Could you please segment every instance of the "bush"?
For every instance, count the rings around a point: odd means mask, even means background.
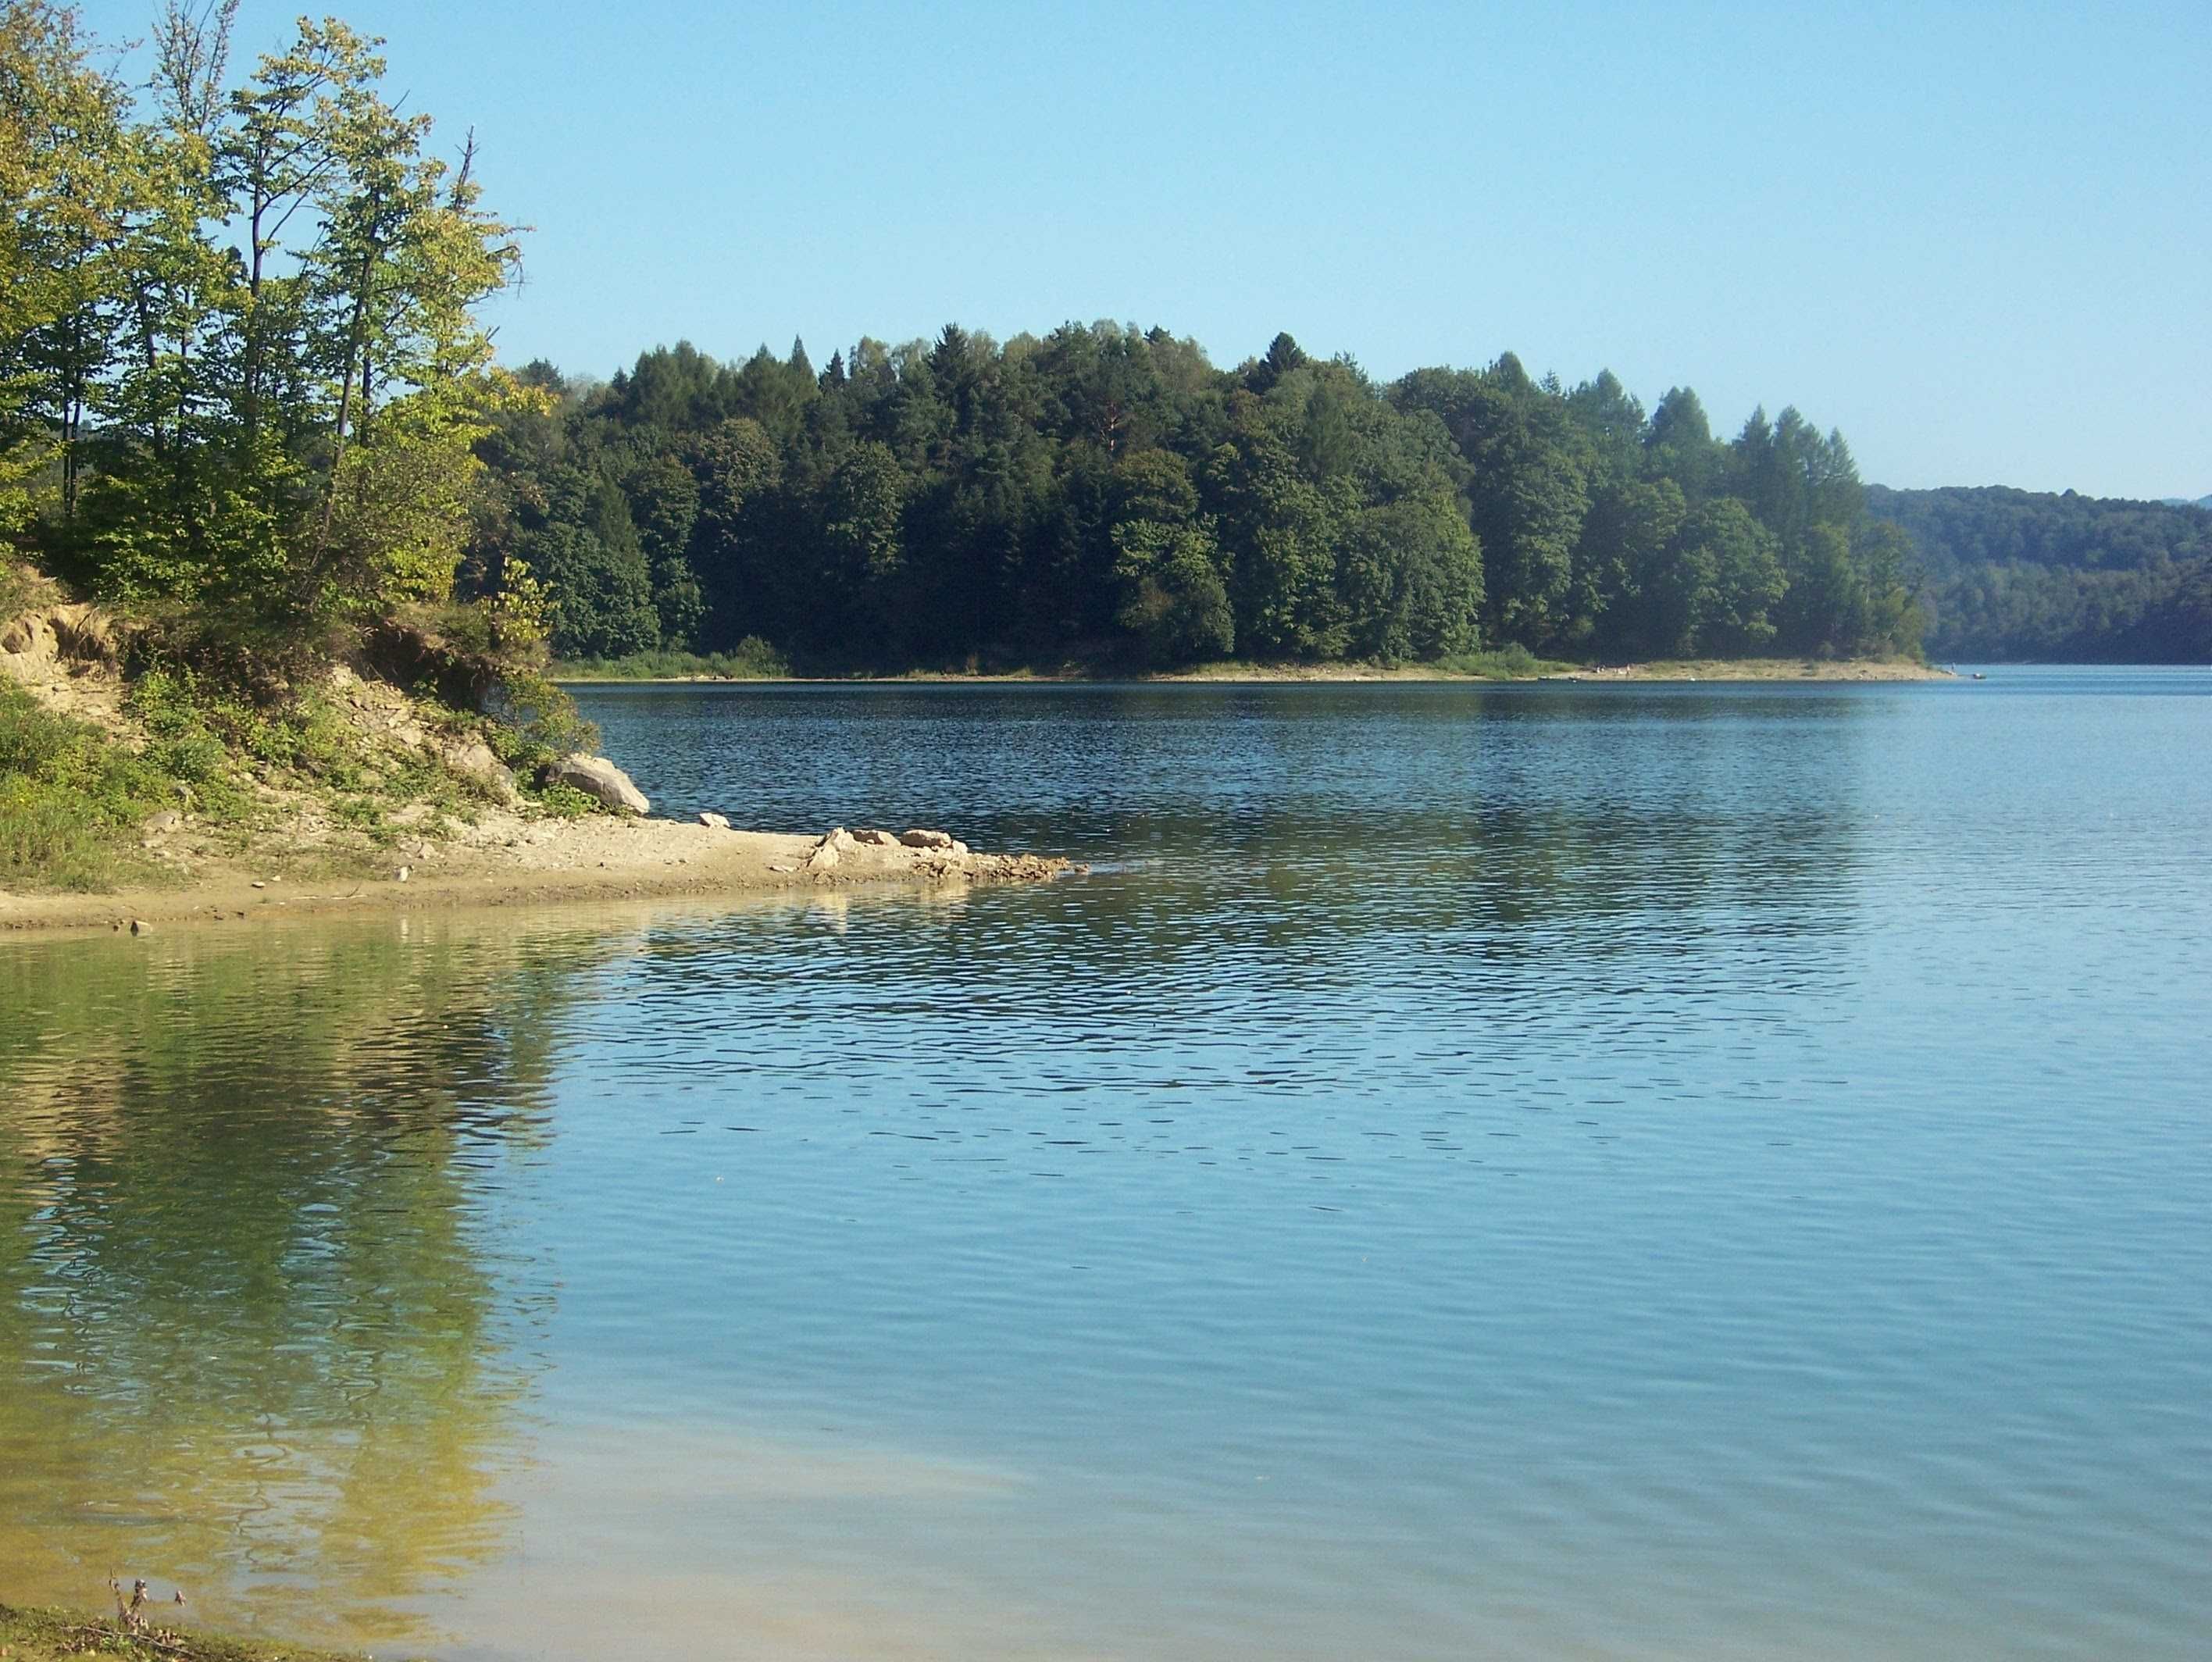
[[[1486,651],[1452,655],[1438,659],[1436,667],[1450,674],[1490,679],[1528,679],[1564,666],[1539,658],[1518,642]]]
[[[592,658],[557,663],[552,672],[560,678],[573,680],[643,680],[721,677],[735,679],[787,679],[792,672],[787,658],[769,642],[757,636],[747,636],[728,652],[708,654],[659,650],[639,652],[619,658]]]

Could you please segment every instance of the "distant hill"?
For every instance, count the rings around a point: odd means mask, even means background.
[[[1918,555],[1929,623],[1925,647],[1935,658],[2045,661],[2212,662],[2212,497],[2200,503],[2149,502],[1986,487],[1901,491],[1870,486],[1868,509],[1906,531]]]

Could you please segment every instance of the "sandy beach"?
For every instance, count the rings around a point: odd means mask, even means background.
[[[96,894],[0,895],[0,932],[36,930],[125,930],[226,923],[281,914],[354,912],[377,907],[487,907],[902,885],[935,887],[1047,880],[1074,870],[1064,858],[858,843],[839,846],[834,864],[819,860],[824,836],[735,830],[665,820],[592,816],[570,820],[530,818],[503,811],[488,814],[453,838],[402,849],[383,868],[358,870],[298,858],[279,838],[247,854],[179,858],[177,883]]]

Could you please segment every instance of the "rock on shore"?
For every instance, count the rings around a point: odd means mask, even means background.
[[[572,753],[558,757],[545,767],[546,780],[568,785],[616,810],[642,816],[649,812],[651,803],[626,773],[605,758]]]

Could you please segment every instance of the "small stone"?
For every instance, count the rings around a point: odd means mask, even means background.
[[[900,835],[897,840],[905,846],[920,849],[948,850],[953,847],[955,840],[949,834],[940,830],[910,828]]]
[[[262,889],[267,887],[266,883],[260,880],[255,880],[251,883],[251,887],[256,889]]]
[[[175,810],[164,810],[151,816],[146,822],[145,829],[150,834],[160,834],[174,829],[182,823],[182,815]]]
[[[398,868],[395,876],[396,881],[402,883],[408,882],[411,874],[411,867],[403,864]]]
[[[710,828],[726,830],[730,828],[730,821],[722,814],[708,811],[702,811],[697,816],[699,824]]]
[[[790,873],[794,870],[793,867],[788,864],[770,863],[766,869],[772,872],[781,873]]]
[[[881,846],[896,846],[899,840],[896,834],[882,828],[857,829],[852,834],[855,841],[860,845]]]

